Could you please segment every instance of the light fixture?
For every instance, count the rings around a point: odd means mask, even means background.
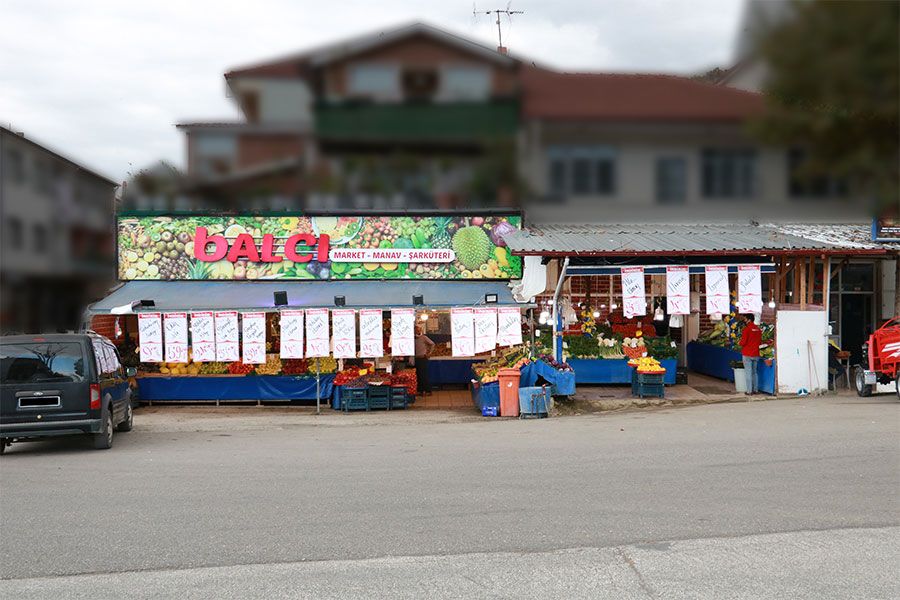
[[[422,305],[424,304],[424,300],[423,295],[419,294],[417,295],[413,295],[412,297],[412,301],[413,305]]]
[[[776,305],[774,298],[773,296],[768,303],[768,307],[773,309],[777,306]]]
[[[496,304],[498,301],[498,295],[496,294],[485,294],[485,295],[484,299],[486,304]]]
[[[345,296],[341,295],[335,295],[334,298],[334,305],[337,306],[345,306]]]
[[[430,316],[426,313],[428,312],[423,312],[419,317],[421,321],[427,321],[429,317]]]
[[[600,316],[600,312],[595,310],[594,312],[593,310],[592,316],[595,318],[599,318]]]
[[[539,324],[543,325],[547,323],[547,317],[542,313],[539,318]]]
[[[601,304],[600,307],[602,309],[606,308],[606,304]]]
[[[143,299],[139,301],[139,306],[144,307],[154,307],[155,305],[155,301],[151,299]]]
[[[274,303],[275,306],[283,306],[288,304],[287,293],[286,291],[273,291]]]
[[[659,306],[658,305],[654,312],[654,320],[657,321],[663,321],[665,317],[663,309]]]
[[[540,313],[540,319],[542,319],[545,321],[549,318],[550,314],[549,311],[548,311],[545,310]]]
[[[615,311],[618,307],[618,305],[614,302],[610,304],[610,309],[611,311]]]

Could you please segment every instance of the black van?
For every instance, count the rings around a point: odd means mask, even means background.
[[[95,333],[77,334],[18,335],[0,337],[0,454],[13,442],[71,434],[90,434],[95,448],[106,449],[112,447],[113,431],[131,431],[133,423],[130,387],[116,349],[108,339]]]

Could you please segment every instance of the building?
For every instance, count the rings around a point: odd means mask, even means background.
[[[2,257],[0,263],[2,298],[0,302],[0,328],[4,332],[35,332],[78,329],[84,306],[103,295],[114,279],[114,223],[116,182],[17,132],[0,126],[0,205],[2,212]]]

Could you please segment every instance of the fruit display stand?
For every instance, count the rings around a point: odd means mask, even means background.
[[[139,375],[136,379],[141,401],[150,403],[182,401],[186,402],[267,401],[316,400],[316,377],[307,375],[238,375],[224,374],[220,375],[174,376],[162,374],[147,373]],[[326,398],[332,396],[334,374],[321,374],[319,381],[321,397]]]
[[[693,341],[688,344],[686,350],[688,368],[694,372],[733,382],[734,378],[734,371],[731,365],[731,361],[740,361],[742,357],[740,351],[725,347]],[[775,359],[767,359],[772,364],[767,364],[766,359],[760,359],[757,368],[757,372],[759,391],[769,394],[775,394],[775,376],[776,368]]]

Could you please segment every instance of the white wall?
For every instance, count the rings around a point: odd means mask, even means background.
[[[826,391],[828,384],[827,361],[827,314],[823,311],[807,311],[780,309],[776,314],[777,393],[782,394],[795,394],[801,389],[805,389],[813,393]]]
[[[296,79],[287,80],[279,79],[247,78],[241,78],[230,83],[236,93],[244,91],[255,91],[259,98],[259,122],[264,123],[312,123],[312,93],[304,81]]]

